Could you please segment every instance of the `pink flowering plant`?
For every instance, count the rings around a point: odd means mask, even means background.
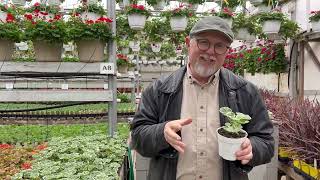
[[[125,12],[127,15],[134,14],[138,14],[147,16],[147,17],[151,15],[150,12],[142,5],[132,4],[128,6],[126,6],[125,11]]]
[[[223,18],[231,18],[235,15],[234,14],[229,8],[225,7],[220,11],[218,12],[213,9],[212,8],[211,13],[213,16],[217,16]]]
[[[183,4],[180,4],[179,7],[172,10],[169,10],[162,13],[161,16],[163,16],[169,19],[172,17],[181,17],[185,16],[186,17],[190,17],[194,15],[194,12],[188,8],[189,7]]]
[[[314,22],[319,21],[320,21],[320,10],[318,11],[311,11],[311,14],[309,18],[310,22],[312,21],[316,21]]]

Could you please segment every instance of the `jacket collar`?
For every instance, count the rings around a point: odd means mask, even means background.
[[[187,69],[185,65],[183,67],[174,72],[170,75],[167,77],[160,78],[160,81],[161,85],[159,86],[159,90],[164,93],[173,93],[179,90],[182,86],[183,78],[185,74]],[[220,71],[220,75],[219,75],[221,83],[225,85],[227,89],[235,90],[240,88],[246,85],[248,83],[243,79],[233,74],[233,73],[226,69],[222,67]]]

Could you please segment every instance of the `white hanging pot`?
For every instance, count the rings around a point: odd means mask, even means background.
[[[163,10],[166,5],[166,4],[165,0],[161,0],[156,3],[158,4],[153,5],[154,10]]]
[[[123,4],[125,8],[127,6],[130,5],[130,0],[123,0]]]
[[[263,0],[249,0],[251,4],[255,6],[259,5],[263,3]]]
[[[7,12],[1,11],[0,12],[0,22],[6,23],[4,22],[6,22]]]
[[[130,49],[131,48],[133,52],[137,52],[140,51],[140,41],[130,41],[129,44]]]
[[[47,0],[48,5],[60,5],[61,4],[60,0]]]
[[[123,53],[121,54],[128,54],[129,52],[129,48],[122,48],[121,52]]]
[[[98,0],[87,0],[88,4],[92,5],[93,4],[97,4],[98,2]]]
[[[159,43],[152,43],[151,46],[152,51],[156,53],[159,52],[160,52],[161,48],[161,45],[163,44]]]
[[[263,32],[267,34],[278,33],[280,29],[281,25],[281,21],[275,20],[270,20],[263,22],[262,27]]]
[[[199,4],[189,4],[191,9],[194,11],[196,11],[198,8]]]
[[[256,39],[255,35],[250,34],[247,28],[240,28],[236,34],[236,39],[239,40],[254,41]]]
[[[185,30],[187,26],[188,21],[187,18],[188,17],[183,16],[181,17],[171,17],[170,22],[171,29],[176,32],[180,32]]]
[[[312,31],[315,32],[320,32],[320,21],[313,21],[311,22],[312,26]]]
[[[271,11],[271,6],[267,6],[263,4],[262,4],[258,6],[257,5],[258,13],[269,12]]]
[[[24,6],[26,4],[26,0],[12,0],[12,3],[17,6]]]
[[[232,26],[232,22],[233,22],[232,18],[223,18],[227,23],[231,28]]]
[[[141,30],[143,29],[145,25],[146,17],[145,15],[137,14],[131,14],[129,15],[128,16],[128,20],[130,28],[134,30]]]
[[[84,12],[82,13],[81,14],[81,18],[83,21],[88,20],[94,20],[94,21],[101,17],[102,16],[96,13],[90,12]]]
[[[236,159],[235,152],[241,149],[241,145],[245,140],[245,139],[247,136],[248,135],[246,131],[242,130],[242,132],[246,133],[245,137],[239,138],[230,138],[220,135],[218,131],[223,127],[221,127],[216,130],[217,137],[218,139],[218,144],[219,154],[223,159],[231,161],[235,161]]]

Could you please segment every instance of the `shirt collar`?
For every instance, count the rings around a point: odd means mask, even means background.
[[[201,83],[192,76],[191,71],[189,66],[191,65],[188,62],[187,67],[187,71],[186,75],[187,73],[188,82],[191,84],[195,83],[203,87],[209,85],[210,83],[211,85],[213,81],[218,79],[219,78],[220,70],[220,69],[214,74],[210,76],[210,77],[206,83],[201,85]]]

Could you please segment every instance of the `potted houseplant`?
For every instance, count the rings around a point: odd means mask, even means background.
[[[57,9],[50,7],[47,8],[48,11],[42,11],[45,9],[42,9],[43,5],[38,4],[40,3],[35,3],[27,12],[31,10],[33,13],[26,13],[24,16],[25,35],[27,40],[32,40],[34,47],[35,53],[35,57],[37,61],[50,61],[52,62],[61,60],[61,56],[63,43],[67,40],[67,29],[66,24],[63,20],[61,14],[59,14]]]
[[[233,21],[233,26],[232,28],[235,33],[236,31],[235,35],[236,39],[240,40],[253,41],[256,39],[256,35],[259,34],[259,28],[255,22],[253,17],[251,16],[246,16],[245,14],[241,13],[240,13],[236,15]]]
[[[276,11],[271,11],[273,12],[261,13],[258,16],[257,14],[258,20],[262,26],[262,31],[266,34],[274,34],[279,32],[281,25],[281,23],[284,19],[284,14],[280,12]]]
[[[197,9],[199,4],[201,4],[205,2],[205,0],[187,0],[188,4],[189,4],[189,8],[193,9],[195,12]]]
[[[283,18],[285,19],[281,22],[281,26],[279,31],[279,35],[285,40],[287,40],[289,38],[296,38],[299,33],[300,29],[300,28],[297,23],[293,21],[288,19],[289,18]]]
[[[217,129],[217,133],[219,150],[219,154],[222,158],[227,160],[232,161],[236,160],[235,152],[241,149],[241,145],[244,141],[245,139],[248,135],[248,133],[242,129],[242,125],[248,123],[251,119],[252,118],[248,115],[243,114],[239,112],[235,113],[228,107],[222,107],[219,111],[225,116],[227,117],[228,121],[225,125]]]
[[[68,23],[70,40],[74,41],[76,43],[77,47],[79,60],[82,62],[99,62],[103,61],[104,57],[104,49],[106,45],[107,41],[113,38],[111,31],[110,24],[112,20],[108,18],[102,16],[95,21],[91,20],[87,20],[83,21],[79,16],[73,16]]]
[[[120,73],[125,73],[123,74],[127,73],[128,69],[128,67],[132,64],[129,61],[128,57],[126,55],[122,54],[117,54],[117,61],[116,61],[119,74]]]
[[[151,43],[151,47],[153,52],[159,52],[161,48],[161,45],[164,39],[163,38],[167,35],[170,28],[169,25],[168,21],[159,18],[155,18],[150,21],[147,22],[144,30],[148,39],[147,40]]]
[[[0,61],[7,61],[12,60],[12,56],[14,49],[14,42],[18,42],[22,39],[23,33],[21,32],[21,28],[14,15],[15,10],[12,8],[8,8],[0,5],[0,10],[4,10],[3,11],[5,15],[5,19],[0,22]]]
[[[223,8],[222,8],[220,12],[216,12],[213,8],[211,11],[211,13],[213,16],[217,16],[222,18],[226,20],[229,26],[232,27],[233,16],[234,14],[229,8],[225,7]]]
[[[312,25],[312,30],[315,32],[320,32],[320,11],[311,11],[311,15],[310,15],[309,19]]]
[[[102,6],[97,4],[85,4],[75,9],[73,13],[75,14],[73,15],[81,15],[81,18],[84,20],[93,20],[95,21],[102,16],[106,15],[106,13]]]
[[[156,10],[163,10],[167,3],[167,0],[146,0],[147,4],[151,6]]]
[[[141,30],[144,28],[146,19],[150,14],[150,13],[143,5],[131,4],[131,5],[126,7],[125,11],[128,16],[128,21],[131,28],[131,29],[136,30]]]
[[[185,30],[187,26],[188,21],[188,17],[192,16],[193,14],[194,13],[187,8],[189,7],[182,5],[179,6],[179,7],[172,10],[167,11],[162,13],[162,17],[163,16],[170,20],[170,25],[172,30],[176,32],[180,32]]]

